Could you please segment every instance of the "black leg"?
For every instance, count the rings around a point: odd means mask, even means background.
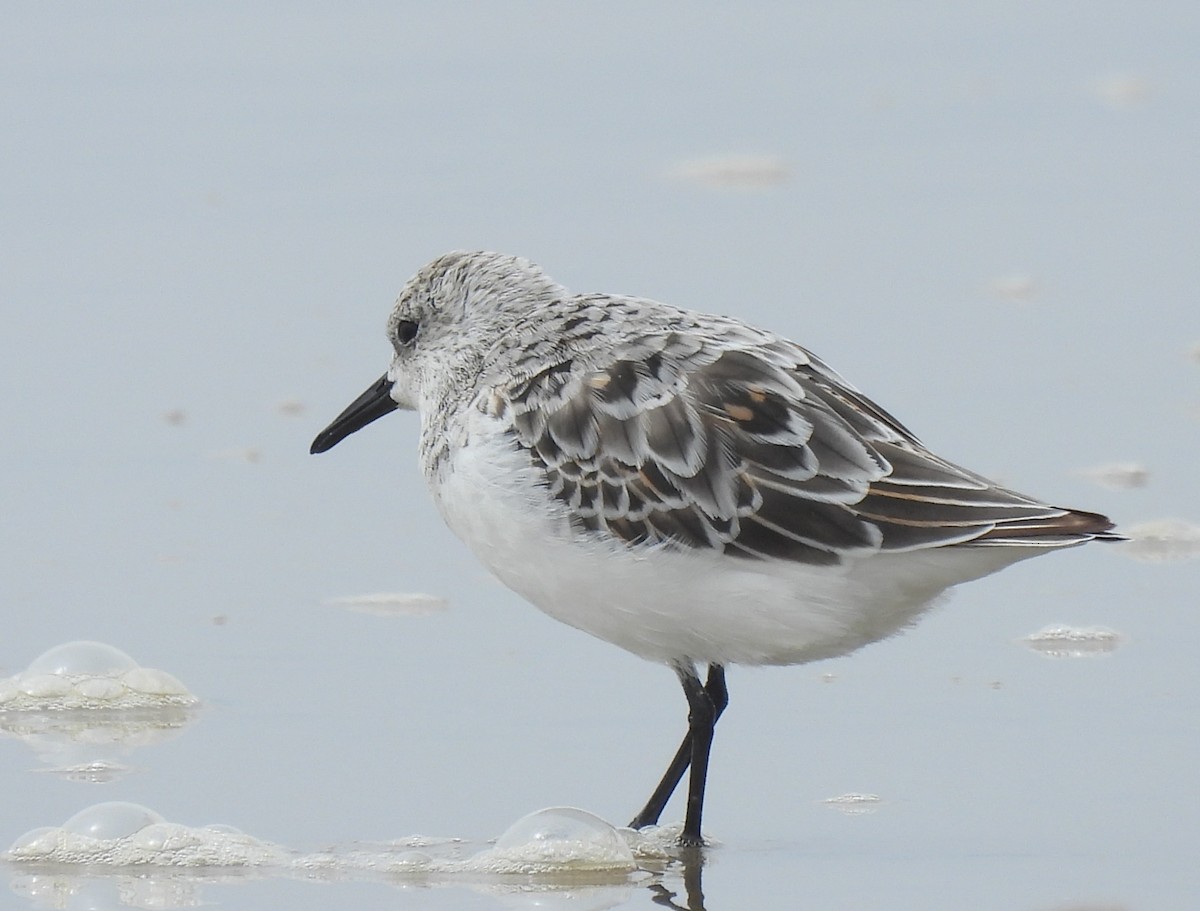
[[[692,745],[692,751],[684,827],[678,842],[684,846],[700,846],[704,843],[701,834],[701,821],[708,764],[716,716],[713,701],[696,675],[691,672],[680,675],[689,706],[688,722]]]
[[[675,789],[693,760],[694,740],[692,717],[695,713],[693,708],[688,679],[694,681],[694,688],[707,696],[711,709],[711,722],[708,726],[707,741],[711,745],[712,727],[728,704],[728,693],[725,681],[724,669],[721,665],[709,664],[707,681],[701,689],[698,679],[691,669],[678,669],[679,674],[689,701],[689,729],[660,782],[642,810],[634,818],[628,826],[636,829],[656,824]],[[703,780],[700,784],[702,802]],[[707,747],[705,753],[705,766],[707,763]]]
[[[666,805],[690,763],[692,747],[690,730],[685,736],[663,777],[644,807],[629,824],[629,828],[638,829],[657,824]]]

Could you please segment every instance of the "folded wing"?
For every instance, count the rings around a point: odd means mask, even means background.
[[[996,485],[931,453],[904,427],[800,346],[780,340],[719,346],[699,343],[694,335],[665,331],[636,340],[621,357],[599,367],[565,357],[529,378],[491,392],[488,409],[511,423],[514,438],[544,475],[547,491],[564,505],[573,524],[583,532],[613,536],[632,545],[717,549],[736,557],[833,564],[847,555],[957,545],[1067,546],[1107,535],[1112,524],[1101,515],[1054,507]]]

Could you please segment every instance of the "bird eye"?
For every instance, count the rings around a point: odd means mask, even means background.
[[[408,345],[412,343],[418,333],[419,325],[416,321],[402,320],[397,323],[395,333],[397,341],[402,345]]]

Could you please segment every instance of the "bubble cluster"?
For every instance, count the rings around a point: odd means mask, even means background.
[[[36,658],[27,669],[9,678],[0,679],[0,712],[47,711],[110,708],[137,708],[196,705],[198,701],[179,680],[164,671],[139,666],[129,655],[107,644],[88,641],[75,641],[56,646]]]
[[[191,867],[250,867],[287,864],[292,857],[285,850],[247,835],[229,826],[213,825],[194,828],[170,822],[153,810],[134,803],[116,801],[96,804],[78,813],[58,827],[40,827],[24,834],[4,853],[3,858],[13,863],[80,864],[114,866],[147,865]]]
[[[0,858],[10,870],[10,889],[41,907],[68,907],[62,898],[69,895],[71,908],[143,907],[148,908],[194,907],[212,903],[200,891],[205,884],[275,878],[326,882],[385,881],[401,888],[463,887],[499,898],[505,907],[595,909],[624,906],[639,884],[665,896],[672,893],[665,884],[679,876],[681,822],[637,831],[616,827],[589,812],[569,807],[548,808],[519,819],[492,843],[416,835],[379,843],[357,842],[306,853],[256,839],[226,824],[192,827],[171,822],[155,811],[134,803],[107,802],[84,809],[59,826],[37,828],[21,836]]]
[[[252,837],[230,826],[219,824],[191,827],[169,821],[152,809],[133,803],[116,801],[96,804],[77,813],[60,826],[39,827],[20,836],[0,858],[12,863],[33,865],[82,865],[118,868],[132,866],[183,868],[255,868],[268,875],[313,877],[390,876],[433,882],[534,882],[546,888],[588,882],[624,882],[639,869],[638,860],[672,858],[680,827],[655,827],[642,832],[616,828],[599,817],[577,808],[555,807],[529,814],[511,825],[492,845],[479,850],[460,839],[414,837],[378,845],[355,844],[351,849],[302,854]]]

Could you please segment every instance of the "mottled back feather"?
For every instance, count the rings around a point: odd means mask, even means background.
[[[929,452],[907,429],[800,346],[721,318],[708,318],[706,340],[670,329],[670,321],[616,351],[597,351],[587,346],[587,322],[597,318],[595,307],[579,297],[580,312],[562,323],[569,343],[523,380],[492,386],[481,407],[511,423],[513,437],[545,479],[546,487],[580,531],[636,545],[719,550],[736,557],[832,564],[849,555],[960,545],[1064,546],[1104,535],[1112,524],[1099,515],[1054,507],[996,485]]]

